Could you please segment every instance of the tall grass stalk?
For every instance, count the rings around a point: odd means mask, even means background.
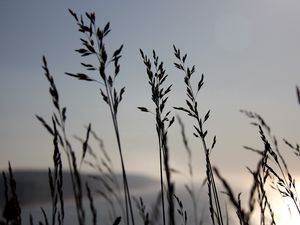
[[[69,11],[76,21],[79,28],[79,32],[83,33],[85,38],[81,39],[83,47],[76,50],[82,57],[86,57],[90,55],[94,56],[97,58],[99,65],[95,66],[90,64],[80,63],[89,71],[98,71],[98,74],[101,81],[96,80],[83,73],[65,73],[68,75],[76,78],[80,80],[91,81],[97,82],[101,85],[100,92],[103,99],[109,108],[112,119],[114,129],[121,163],[124,191],[126,214],[126,224],[129,224],[130,217],[132,225],[135,225],[131,199],[130,190],[129,190],[123,154],[118,122],[117,116],[119,103],[122,101],[122,97],[125,91],[125,86],[119,91],[114,87],[114,82],[120,71],[119,59],[121,58],[121,53],[123,45],[113,53],[112,57],[108,60],[104,39],[110,33],[110,23],[107,23],[103,30],[97,27],[95,21],[95,13],[86,13],[85,15],[88,21],[87,24],[84,20],[82,14],[79,19],[76,13],[69,9]],[[107,73],[108,67],[113,62],[113,75],[108,75]]]
[[[62,165],[61,156],[60,154],[58,140],[58,132],[57,130],[55,121],[53,121],[53,144],[54,148],[53,157],[54,169],[53,173],[49,167],[48,171],[49,183],[51,193],[52,203],[52,225],[55,225],[57,219],[59,225],[63,224],[64,218],[64,210],[63,189],[63,184]],[[59,198],[60,207],[59,210],[57,204]]]
[[[209,205],[210,213],[213,224],[223,225],[223,218],[217,188],[215,181],[213,172],[210,160],[210,154],[215,145],[216,141],[216,136],[214,136],[211,147],[209,148],[206,140],[207,132],[203,126],[209,118],[210,114],[210,110],[209,109],[202,119],[198,110],[198,103],[196,97],[204,83],[204,77],[203,73],[199,82],[198,83],[197,90],[195,93],[191,83],[191,78],[195,71],[195,66],[191,67],[193,68],[186,67],[185,62],[188,54],[182,56],[180,50],[173,46],[174,50],[174,54],[178,62],[175,62],[174,64],[176,68],[184,72],[185,75],[184,80],[186,87],[187,92],[186,93],[187,97],[186,102],[186,107],[173,107],[176,109],[185,112],[189,116],[195,119],[196,123],[194,126],[195,131],[193,135],[201,140],[203,149],[205,154],[206,164],[206,173],[208,190],[209,200]]]
[[[61,146],[66,154],[70,173],[75,202],[78,221],[80,225],[85,225],[85,214],[84,209],[82,203],[82,192],[80,176],[77,168],[76,157],[71,145],[67,137],[65,124],[66,122],[66,107],[61,107],[60,103],[59,94],[54,81],[53,77],[50,73],[48,67],[47,62],[45,57],[43,57],[43,67],[45,76],[48,81],[50,85],[49,92],[52,98],[53,105],[56,110],[53,114],[52,118],[52,122],[54,125],[53,129],[41,116],[36,115],[37,118],[51,135],[54,137],[57,135],[58,141]],[[58,127],[61,129],[61,133],[55,128]],[[53,146],[56,148],[58,146]]]
[[[143,112],[151,112],[155,116],[156,124],[156,130],[158,138],[159,162],[160,174],[160,178],[162,197],[162,204],[163,224],[166,225],[166,218],[164,198],[164,190],[163,167],[164,167],[167,185],[167,197],[169,208],[168,212],[169,220],[170,225],[175,225],[174,208],[174,202],[173,198],[174,192],[174,184],[171,180],[171,172],[169,164],[169,152],[167,138],[168,130],[174,122],[175,118],[170,116],[170,111],[165,112],[165,106],[168,99],[168,94],[171,90],[172,85],[169,85],[166,89],[164,86],[165,81],[168,76],[163,66],[163,62],[159,62],[159,58],[153,49],[153,60],[154,68],[152,68],[152,63],[145,53],[140,49],[140,53],[142,58],[145,65],[152,94],[152,100],[155,106],[155,113],[152,112],[145,107],[137,107]]]

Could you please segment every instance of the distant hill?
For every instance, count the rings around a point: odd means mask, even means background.
[[[19,171],[14,171],[14,175],[17,185],[17,192],[21,206],[39,203],[46,203],[51,200],[50,193],[50,189],[48,179],[48,171],[21,170]],[[158,181],[152,178],[139,175],[130,174],[127,178],[130,185],[131,189],[140,189],[148,187],[157,184]],[[69,172],[63,172],[64,182],[63,188],[64,192],[64,199],[66,200],[70,199],[73,195],[73,190],[72,190],[70,174]],[[91,175],[96,178],[100,178],[99,175],[91,174],[82,174],[82,184],[87,180],[92,190],[103,190],[103,186],[101,186],[101,183],[90,177]],[[0,180],[0,209],[2,209],[4,204],[4,185],[3,178],[1,175]],[[121,175],[117,175],[117,178],[120,182],[122,179]]]

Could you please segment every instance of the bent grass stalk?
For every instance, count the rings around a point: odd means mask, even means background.
[[[98,188],[94,191],[98,194],[105,199],[110,207],[109,214],[110,219],[113,219],[117,217],[115,206],[113,199],[115,199],[122,212],[122,215],[125,219],[125,210],[122,203],[121,192],[120,186],[114,170],[112,161],[107,152],[104,146],[103,139],[99,138],[93,129],[90,129],[90,132],[93,139],[98,142],[99,149],[103,156],[98,157],[98,155],[93,149],[91,145],[87,144],[86,149],[86,154],[90,156],[93,160],[82,159],[83,163],[95,170],[99,173],[99,176],[95,175],[89,175],[90,178],[100,183],[103,189]],[[85,140],[76,136],[74,136],[77,140],[81,142],[84,147]],[[113,198],[112,200],[111,195]]]
[[[276,180],[276,182],[273,187],[273,189],[277,190],[283,198],[287,197],[291,199],[293,203],[299,214],[300,214],[300,204],[296,188],[296,182],[289,170],[286,162],[279,148],[278,142],[276,137],[272,134],[271,129],[265,121],[259,114],[244,110],[240,110],[249,118],[254,120],[251,124],[258,127],[261,138],[265,148],[263,151],[254,149],[250,147],[245,147],[245,148],[261,155],[265,155],[266,158],[263,162],[262,166],[265,172],[265,177],[270,179],[271,181]],[[289,148],[293,149],[295,154],[297,155],[297,149],[299,145],[297,144],[294,146],[289,142],[285,139],[282,140]]]

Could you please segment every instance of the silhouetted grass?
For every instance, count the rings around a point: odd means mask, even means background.
[[[85,37],[81,39],[82,43],[82,48],[76,50],[83,58],[91,55],[97,58],[99,65],[96,65],[81,63],[88,71],[97,70],[101,81],[98,81],[83,73],[65,73],[68,75],[84,81],[97,81],[101,86],[100,90],[103,100],[109,107],[112,119],[118,146],[122,170],[125,202],[126,214],[126,223],[129,224],[130,217],[132,225],[135,225],[130,192],[128,184],[124,160],[117,116],[119,104],[122,100],[123,95],[125,91],[125,86],[119,91],[115,88],[114,83],[116,78],[119,74],[120,70],[119,60],[121,57],[121,53],[123,45],[112,54],[111,58],[108,58],[108,54],[105,47],[104,38],[110,33],[110,25],[108,22],[102,30],[96,26],[95,19],[96,21],[95,13],[85,13],[85,16],[88,22],[84,20],[82,14],[79,19],[76,13],[69,9],[69,11],[79,26],[79,30]],[[113,64],[113,75],[108,75],[107,69],[112,62]]]
[[[164,85],[168,75],[167,75],[163,65],[163,62],[159,62],[159,58],[153,49],[153,59],[154,69],[151,62],[140,48],[140,53],[145,64],[149,82],[151,89],[152,94],[151,98],[155,106],[154,113],[153,113],[145,107],[137,107],[143,112],[148,112],[152,113],[155,117],[156,125],[156,130],[158,138],[159,154],[159,161],[160,175],[162,199],[162,206],[163,224],[166,225],[166,220],[164,198],[164,186],[163,169],[165,172],[167,187],[167,196],[169,209],[168,211],[169,225],[175,225],[174,204],[173,198],[174,192],[174,184],[171,180],[171,172],[169,164],[169,151],[167,139],[168,135],[168,130],[174,122],[175,118],[170,116],[171,111],[165,112],[165,107],[168,99],[168,95],[171,90],[172,85],[168,85],[165,89]]]
[[[49,91],[54,109],[49,123],[42,116],[35,116],[51,136],[53,147],[53,167],[48,169],[48,183],[50,192],[51,214],[41,207],[42,221],[38,221],[38,225],[65,225],[65,200],[63,190],[64,183],[62,153],[67,157],[67,167],[70,173],[78,225],[93,224],[104,224],[99,219],[95,202],[95,194],[100,195],[105,201],[109,208],[107,212],[110,216],[109,224],[118,225],[122,222],[127,225],[134,225],[136,220],[134,212],[139,214],[144,225],[167,224],[171,225],[204,224],[198,205],[204,205],[210,213],[211,223],[220,225],[229,224],[227,208],[225,214],[221,202],[216,179],[218,179],[236,213],[236,217],[241,225],[248,225],[253,224],[252,218],[258,217],[260,225],[270,224],[274,225],[277,223],[273,208],[270,186],[284,198],[290,198],[300,216],[300,203],[296,188],[296,181],[289,169],[277,139],[272,133],[270,127],[260,115],[246,110],[241,110],[251,121],[258,131],[262,145],[261,150],[246,146],[244,148],[258,154],[259,158],[255,168],[247,168],[252,178],[252,184],[249,189],[248,202],[243,202],[241,196],[246,193],[235,193],[231,185],[221,174],[222,169],[212,165],[211,158],[211,153],[216,143],[216,135],[209,141],[207,134],[207,123],[210,118],[210,109],[203,113],[199,111],[198,95],[204,83],[203,73],[194,85],[195,66],[186,66],[187,54],[182,55],[181,50],[173,46],[174,54],[176,58],[175,67],[183,72],[183,79],[186,89],[184,106],[173,107],[175,110],[184,112],[187,116],[193,119],[193,135],[200,143],[199,149],[204,152],[206,169],[205,176],[205,181],[207,185],[208,205],[200,201],[197,191],[201,186],[196,186],[195,175],[198,172],[194,170],[192,160],[193,154],[188,142],[188,135],[185,130],[185,125],[178,115],[177,119],[180,126],[180,133],[188,159],[189,184],[185,185],[186,190],[190,198],[192,206],[192,213],[185,208],[185,204],[175,190],[175,182],[171,176],[173,171],[170,167],[170,152],[173,150],[168,148],[168,130],[175,121],[172,110],[166,110],[166,105],[171,92],[172,85],[166,85],[168,75],[154,50],[151,59],[140,49],[140,54],[145,65],[151,92],[151,98],[154,104],[153,112],[148,106],[138,107],[142,112],[150,113],[154,118],[158,142],[160,189],[152,207],[147,206],[142,197],[133,198],[130,192],[123,156],[125,152],[122,147],[118,122],[118,106],[122,100],[125,88],[119,90],[115,88],[115,80],[121,71],[119,62],[123,45],[108,57],[104,40],[111,30],[108,22],[102,30],[96,26],[96,17],[94,12],[79,16],[73,11],[69,10],[84,37],[80,39],[82,43],[82,48],[76,50],[82,57],[93,56],[97,59],[98,64],[94,65],[84,62],[80,63],[89,72],[95,72],[97,77],[82,73],[65,73],[69,76],[86,81],[100,83],[100,95],[109,109],[117,142],[122,172],[123,194],[111,159],[103,144],[103,140],[98,137],[90,123],[86,128],[85,138],[75,137],[82,145],[81,156],[77,157],[72,147],[65,124],[67,119],[66,108],[61,106],[59,94],[53,77],[50,73],[46,59],[43,56],[43,69],[45,77],[49,84]],[[21,208],[17,194],[17,182],[14,177],[10,162],[7,171],[2,173],[4,190],[4,208],[0,225],[21,224]],[[80,171],[83,164],[94,169],[97,174],[89,177],[99,182],[99,188],[94,188],[87,182],[83,183]],[[299,158],[300,150],[299,144],[293,144],[285,138],[281,142]],[[97,153],[89,143],[91,139],[97,142],[101,153]],[[34,218],[31,214],[28,221],[31,225],[35,224]],[[300,91],[296,86],[296,94],[300,105]],[[87,195],[88,208],[82,203]],[[87,210],[91,211],[91,218],[86,218]],[[136,203],[135,212],[132,203],[132,198]],[[75,217],[72,223],[76,224]]]
[[[193,126],[195,130],[194,135],[197,138],[201,139],[203,149],[205,154],[206,164],[206,173],[208,190],[209,202],[209,209],[213,225],[214,224],[218,224],[223,225],[223,217],[221,209],[219,197],[210,160],[210,154],[214,147],[216,142],[216,136],[214,136],[210,149],[208,146],[206,138],[208,131],[204,127],[205,123],[206,123],[210,116],[210,110],[208,110],[204,117],[201,117],[198,108],[197,96],[202,87],[204,83],[204,75],[202,74],[197,86],[196,93],[192,85],[192,76],[195,72],[195,66],[190,67],[186,67],[185,63],[187,58],[187,54],[182,56],[180,50],[173,45],[174,50],[174,54],[178,62],[174,63],[175,67],[184,72],[184,80],[186,87],[186,107],[173,107],[176,109],[184,112],[195,120],[195,124]]]
[[[4,187],[5,203],[2,215],[4,219],[4,221],[0,221],[1,224],[13,224],[20,225],[21,223],[21,209],[18,198],[17,193],[16,181],[14,177],[10,162],[8,164],[9,168],[8,169],[8,177],[6,172],[2,172],[2,174],[4,182]]]
[[[56,204],[56,200],[57,196],[56,192],[58,192],[59,196],[61,199],[61,212],[58,216],[59,223],[63,223],[63,218],[64,212],[63,208],[62,191],[60,191],[62,184],[62,178],[60,156],[60,152],[59,148],[61,147],[65,153],[67,157],[69,170],[70,170],[71,179],[78,220],[79,224],[81,225],[85,224],[85,212],[82,203],[82,186],[79,172],[77,166],[76,157],[71,145],[68,139],[65,124],[67,118],[66,115],[66,107],[61,108],[59,94],[54,81],[53,77],[50,73],[48,67],[47,62],[45,57],[43,57],[43,67],[45,76],[48,81],[50,85],[49,92],[52,98],[53,105],[56,111],[51,118],[53,126],[52,128],[41,116],[36,116],[37,118],[47,130],[53,137],[54,154],[53,159],[55,167],[54,181],[51,180],[51,171],[49,174],[51,193],[53,192],[53,211],[52,224],[55,224]],[[57,129],[60,128],[60,131]],[[59,173],[59,176],[56,174]]]
[[[107,202],[109,204],[110,208],[107,213],[109,214],[111,219],[117,218],[117,211],[116,207],[119,207],[122,213],[122,216],[125,216],[125,212],[122,201],[120,185],[115,172],[114,169],[113,163],[108,154],[106,150],[102,139],[98,137],[96,133],[92,129],[88,129],[93,139],[97,141],[99,145],[99,149],[102,154],[97,154],[95,150],[88,144],[87,145],[86,155],[89,155],[92,160],[84,159],[83,163],[95,170],[99,174],[88,176],[92,179],[97,181],[101,185],[101,189],[99,188],[95,189],[94,192],[104,198]],[[75,139],[79,140],[84,146],[85,141],[75,135]],[[117,206],[116,206],[115,202],[117,202]]]

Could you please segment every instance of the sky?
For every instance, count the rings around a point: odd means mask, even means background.
[[[182,74],[174,68],[173,44],[188,54],[187,63],[195,66],[198,79],[203,72],[205,76],[205,84],[198,97],[200,110],[203,114],[210,108],[212,116],[207,124],[209,139],[217,135],[217,144],[212,154],[212,162],[229,177],[239,180],[242,173],[248,175],[246,166],[255,167],[258,158],[253,154],[243,149],[244,145],[262,148],[257,128],[250,125],[250,120],[240,113],[239,109],[247,109],[261,114],[269,124],[279,140],[286,138],[295,144],[299,139],[299,107],[296,97],[295,86],[300,84],[300,42],[300,2],[295,0],[255,0],[251,1],[239,0],[219,1],[215,0],[181,1],[177,0],[153,1],[50,1],[13,1],[1,0],[0,5],[0,155],[0,169],[6,169],[9,160],[16,169],[45,169],[52,165],[52,139],[34,116],[38,114],[49,122],[53,109],[48,91],[48,84],[43,75],[42,64],[42,55],[46,56],[51,73],[54,77],[60,94],[61,104],[67,107],[67,132],[79,156],[81,152],[80,144],[74,139],[73,135],[85,137],[85,126],[91,121],[92,127],[103,140],[117,170],[120,168],[113,128],[108,108],[102,101],[97,84],[80,82],[63,74],[67,72],[85,72],[80,65],[81,57],[73,50],[80,48],[80,34],[73,18],[68,11],[68,7],[79,14],[89,11],[95,11],[97,24],[102,28],[109,20],[112,30],[107,39],[107,47],[111,52],[124,43],[121,61],[121,71],[117,83],[119,87],[126,86],[126,91],[119,112],[119,122],[125,160],[128,172],[142,173],[154,176],[158,174],[158,152],[154,117],[140,112],[136,107],[141,106],[153,108],[146,72],[139,53],[140,48],[149,55],[155,48],[169,75],[168,82],[173,84],[168,107],[183,106],[185,101],[185,91]],[[182,143],[178,124],[176,122],[170,131],[169,143],[172,167],[180,171],[182,178],[187,172],[187,156]],[[190,144],[192,148],[194,168],[204,175],[204,154],[199,141],[192,136],[192,122],[184,114],[180,114],[186,125]],[[294,171],[299,171],[298,159],[287,150],[286,158]],[[279,143],[282,148],[287,149],[282,142]]]

